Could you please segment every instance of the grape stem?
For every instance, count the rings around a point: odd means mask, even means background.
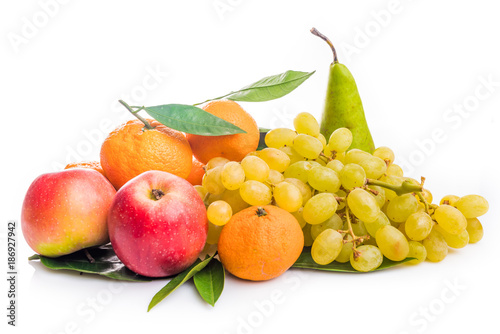
[[[428,203],[424,197],[421,192],[416,192],[416,195],[419,197],[420,201],[424,203],[425,208],[425,212],[428,214],[430,214],[429,208],[429,204]]]
[[[325,159],[327,163],[335,159],[333,159],[333,158],[326,155],[322,152],[320,154],[320,158],[324,158],[324,161]]]
[[[399,196],[403,195],[407,193],[414,193],[412,192],[418,193],[422,192],[423,188],[421,185],[416,185],[412,183],[409,181],[404,181],[400,186],[396,186],[382,181],[371,179],[366,179],[365,184],[366,185],[373,185],[382,187],[393,191]]]
[[[362,243],[364,240],[369,239],[369,236],[356,236],[353,231],[351,222],[349,209],[347,205],[346,206],[345,211],[347,224],[348,226],[348,230],[346,231],[337,231],[340,233],[349,233],[353,239],[348,241],[344,241],[344,243],[351,242],[352,242],[353,246],[353,253],[354,258],[355,258],[359,257],[359,253],[356,248],[356,244],[358,243]]]

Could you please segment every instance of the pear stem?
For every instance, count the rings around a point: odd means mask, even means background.
[[[319,37],[325,41],[331,48],[333,53],[333,63],[338,63],[338,60],[336,51],[332,43],[326,36],[321,33],[315,28],[314,27],[309,31],[313,34]]]

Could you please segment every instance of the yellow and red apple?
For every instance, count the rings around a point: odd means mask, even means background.
[[[88,247],[100,245],[109,242],[107,226],[107,215],[116,191],[109,181],[100,173],[91,169],[76,168],[57,172],[44,174],[35,179],[28,190],[23,203],[21,217],[21,223],[23,234],[28,244],[35,252],[48,257],[56,257],[74,252]]]
[[[161,171],[148,171],[130,180],[117,192],[109,212],[108,221],[109,233],[112,245],[119,259],[131,270],[142,275],[152,277],[162,277],[176,274],[186,269],[197,259],[205,244],[208,230],[208,223],[204,204],[194,187],[184,179],[169,173]]]

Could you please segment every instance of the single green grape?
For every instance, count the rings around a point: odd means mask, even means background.
[[[433,227],[434,223],[431,218],[427,213],[423,212],[418,212],[411,214],[408,218],[405,223],[405,232],[409,239],[416,241],[420,241],[426,238],[430,233]]]
[[[333,158],[335,159],[333,160],[338,160],[344,164],[346,164],[345,161],[346,152],[337,152]]]
[[[277,206],[289,212],[294,212],[298,210],[302,207],[303,201],[301,191],[294,185],[290,183],[286,182],[282,182],[274,187],[273,193]]]
[[[309,135],[315,137],[320,133],[320,127],[318,122],[312,114],[305,112],[301,112],[295,117],[293,122],[295,130],[300,134],[304,134]]]
[[[275,148],[263,148],[259,153],[259,157],[266,162],[270,169],[274,169],[281,173],[283,173],[290,164],[290,158],[287,154],[280,150]]]
[[[333,158],[333,154],[334,154],[329,148],[327,144],[323,149],[323,154],[327,157]]]
[[[345,189],[350,190],[356,187],[362,187],[365,183],[366,178],[366,174],[364,170],[361,166],[352,163],[348,163],[341,170],[339,175],[342,185]]]
[[[234,161],[230,161],[223,166],[221,173],[221,181],[225,188],[230,190],[234,190],[238,189],[244,183],[245,179],[245,172],[243,168],[239,163]]]
[[[442,204],[437,208],[434,213],[434,218],[441,227],[446,231],[451,234],[457,235],[461,233],[466,229],[467,225],[467,220],[465,216],[456,208],[449,205]]]
[[[448,252],[448,246],[443,236],[437,230],[433,229],[432,230],[428,237],[422,241],[422,243],[426,250],[427,254],[427,260],[434,262],[439,262],[443,260],[447,256]]]
[[[207,244],[212,245],[217,244],[221,233],[222,231],[223,226],[219,226],[211,223],[210,221],[208,224],[208,230],[206,242]]]
[[[312,168],[317,167],[324,167],[321,163],[316,160],[308,160],[308,163],[309,161],[312,165]]]
[[[406,230],[405,228],[406,222],[402,222],[404,223],[400,223],[399,226],[392,225],[395,227],[397,227],[398,230],[404,235],[407,240],[410,240],[407,234],[406,235]]]
[[[312,193],[311,189],[307,184],[300,180],[295,178],[285,178],[284,181],[290,183],[294,185],[300,190],[302,197],[303,200],[302,205],[304,206],[308,200],[312,197]]]
[[[476,218],[483,215],[487,212],[489,208],[489,204],[485,198],[479,195],[467,195],[462,197],[456,202],[454,206],[467,218]]]
[[[223,166],[216,166],[211,169],[207,170],[202,180],[202,185],[209,193],[217,195],[217,194],[221,194],[224,192],[225,188],[222,182],[221,177]]]
[[[390,147],[380,146],[382,147],[379,147],[373,152],[373,156],[380,158],[385,161],[388,166],[392,164],[393,163],[395,159],[395,155],[392,149],[388,148]]]
[[[208,193],[208,198],[206,198],[206,205],[208,205],[218,200],[222,200],[222,198],[224,194],[227,190],[225,190],[225,191],[219,194],[214,194]]]
[[[336,196],[341,198],[346,199],[347,195],[347,193],[343,190],[341,189],[336,192]],[[342,210],[346,205],[346,200],[339,200],[337,210]]]
[[[386,171],[387,170],[387,166],[385,162],[380,158],[373,156],[371,156],[365,159],[364,159],[358,163],[365,171],[366,175],[367,178],[376,179],[380,178]]]
[[[467,226],[466,230],[468,231],[469,237],[469,243],[475,243],[481,240],[484,234],[483,227],[480,221],[476,218],[469,218],[471,219],[467,219]]]
[[[352,133],[349,129],[345,128],[339,128],[332,132],[329,138],[328,147],[330,151],[341,152],[345,152],[349,148],[352,143],[353,137]]]
[[[455,195],[447,195],[443,197],[440,202],[440,205],[444,204],[452,206],[455,206],[456,202],[460,199],[460,197]]]
[[[278,149],[286,154],[287,154],[290,159],[290,164],[292,164],[299,161],[303,161],[306,159],[298,153],[296,151],[293,147],[289,146],[286,146]]]
[[[334,261],[341,251],[343,244],[343,239],[341,234],[335,230],[331,229],[326,229],[317,236],[314,240],[311,250],[311,255],[314,261],[318,264],[322,265],[326,265]]]
[[[397,223],[401,223],[407,220],[410,215],[418,211],[419,204],[414,195],[408,193],[400,196],[397,196],[390,200],[387,206],[386,213],[389,219]]]
[[[264,160],[259,157],[255,156],[247,156],[241,161],[241,165],[244,170],[245,174],[247,180],[253,180],[257,181],[262,182],[266,181],[269,175],[269,171],[270,169],[268,165]]]
[[[313,168],[313,163],[309,161],[299,161],[292,164],[285,170],[284,175],[285,179],[288,178],[293,178],[298,179],[305,183],[309,182],[308,181],[308,171]]]
[[[274,186],[284,181],[284,177],[283,174],[273,169],[270,169],[268,178],[267,178],[266,182],[271,185]]]
[[[215,157],[211,159],[210,159],[206,165],[205,166],[205,171],[207,171],[214,168],[214,167],[221,166],[221,167],[225,165],[225,164],[230,161],[226,158],[222,157]]]
[[[317,159],[320,154],[323,150],[323,146],[320,140],[312,136],[305,134],[298,134],[294,139],[293,143],[293,147],[296,151],[298,153],[304,157],[308,159]]]
[[[202,200],[205,200],[205,198],[208,192],[206,188],[201,185],[195,185],[194,187],[200,196]]]
[[[311,187],[319,191],[324,192],[328,192],[335,193],[340,189],[341,183],[337,173],[329,168],[320,166],[321,167],[314,167],[308,171],[308,182]]]
[[[330,193],[320,193],[310,198],[305,205],[303,212],[303,216],[307,223],[314,225],[315,224],[319,224],[325,221],[331,217],[336,212],[338,204],[336,200],[334,195]]]
[[[243,183],[239,190],[241,196],[244,201],[251,205],[265,205],[270,203],[272,199],[272,194],[271,190],[268,186],[261,182],[253,180],[248,180]]]
[[[351,163],[358,164],[362,161],[368,158],[372,157],[373,156],[369,153],[359,149],[352,149],[348,151],[347,151],[345,156],[344,163],[345,164],[349,164]]]
[[[437,225],[433,227],[443,236],[446,242],[449,247],[457,249],[462,248],[468,245],[469,243],[469,235],[466,229],[459,234],[455,235],[446,232],[441,226]]]
[[[317,163],[321,166],[324,167],[326,167],[326,163],[327,164],[325,160],[323,159],[321,159],[321,157],[316,158],[318,159],[309,160],[309,161]]]
[[[343,228],[343,222],[339,215],[337,214],[333,214],[329,219],[322,223],[314,225],[312,225],[311,230],[311,237],[314,239],[322,232],[327,229],[340,230]]]
[[[403,234],[396,228],[392,226],[388,225],[389,226],[384,226],[377,230],[375,237],[379,248],[383,255],[389,259],[393,261],[401,261],[405,259],[408,255],[409,251],[409,245],[407,240]]]
[[[368,233],[364,223],[362,221],[358,220],[353,220],[352,222],[351,220],[351,225],[353,232],[356,236],[366,236]],[[343,230],[348,230],[349,228],[347,221],[345,221],[343,226]]]
[[[386,201],[385,194],[385,188],[378,186],[374,186],[370,185],[369,188],[372,190],[377,192],[377,194],[375,194],[371,192],[369,192],[375,199],[379,207],[381,208],[385,205]]]
[[[384,226],[390,225],[390,222],[386,215],[381,211],[378,215],[376,220],[372,223],[368,223],[364,222],[364,224],[365,228],[370,236],[375,237],[378,230],[379,229]]]
[[[340,252],[335,261],[341,263],[345,263],[350,261],[350,258],[353,252],[353,244],[350,242],[345,242]],[[352,236],[350,234],[346,234],[344,238],[345,241],[347,241],[352,240]]]
[[[311,229],[311,225],[306,223],[306,224],[302,229],[304,237],[304,245],[305,247],[309,247],[312,246],[314,240],[312,239],[310,231]]]
[[[393,163],[387,167],[386,174],[388,175],[400,177],[403,177],[404,175],[403,169],[398,165]]]
[[[210,222],[215,225],[222,226],[226,224],[230,220],[232,216],[232,209],[230,205],[226,202],[221,200],[219,200],[210,204],[207,209],[207,217]]]
[[[364,190],[360,188],[356,188],[350,192],[347,197],[347,204],[350,209],[355,216],[362,221],[367,223],[371,223],[375,221],[380,213],[380,209],[375,199],[371,194]]]
[[[281,148],[285,146],[292,146],[293,142],[293,139],[297,136],[296,132],[290,129],[286,128],[276,128],[271,130],[266,134],[265,138],[265,142],[268,147],[277,149]]]
[[[383,259],[383,255],[379,248],[375,246],[371,245],[363,245],[358,247],[357,246],[358,256],[355,257],[355,253],[353,252],[350,257],[350,263],[353,268],[358,271],[363,272],[368,272],[377,269],[382,263]]]
[[[327,163],[326,167],[329,168],[338,173],[340,173],[340,172],[344,166],[344,165],[341,161],[337,160],[332,160]]]
[[[414,258],[416,259],[407,262],[407,264],[415,265],[420,263],[424,261],[427,257],[427,253],[426,249],[423,245],[423,244],[417,241],[410,240],[409,242],[408,240],[409,248],[409,252],[407,257]]]
[[[232,209],[233,215],[238,212],[250,206],[249,205],[249,204],[242,199],[239,189],[235,190],[227,190],[221,195],[220,199],[226,202],[230,205]]]
[[[326,139],[323,134],[319,133],[316,137],[322,144],[323,146],[323,151],[324,149],[327,145]]]
[[[303,211],[303,207],[299,208],[300,209],[296,211],[291,213],[297,220],[301,228],[305,228],[304,227],[307,223],[304,219],[302,213]]]

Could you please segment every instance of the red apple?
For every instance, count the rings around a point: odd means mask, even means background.
[[[117,193],[109,212],[108,221],[109,232],[112,245],[119,259],[131,270],[142,275],[152,277],[162,277],[176,274],[186,269],[197,259],[205,244],[208,228],[208,223],[204,204],[195,188],[185,179],[163,171],[148,171],[128,181]]]
[[[35,252],[48,257],[55,257],[68,254],[88,247],[100,245],[109,242],[107,227],[107,215],[116,191],[109,181],[100,173],[91,169],[75,168],[57,172],[44,174],[35,179],[28,190],[22,206],[21,223],[23,234],[28,244]]]

